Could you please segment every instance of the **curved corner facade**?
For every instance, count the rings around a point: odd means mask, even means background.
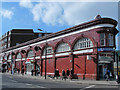
[[[78,25],[64,30],[44,36],[45,37],[35,39],[13,47],[9,48],[5,50],[0,53],[0,56],[2,63],[3,68],[6,68],[9,72],[12,68],[16,68],[20,70],[21,71],[23,67],[26,73],[27,74],[31,74],[31,70],[38,70],[40,71],[40,75],[45,75],[45,67],[46,69],[46,74],[49,75],[53,76],[54,74],[55,69],[59,69],[60,75],[62,75],[62,69],[66,70],[69,69],[69,70],[72,68],[74,72],[79,78],[84,79],[103,79],[105,74],[105,72],[108,68],[112,73],[114,77],[114,71],[113,66],[114,68],[115,54],[115,47],[116,49],[115,41],[115,37],[118,32],[119,31],[115,28],[118,22],[110,18],[100,18],[102,19],[97,19],[89,22]],[[46,61],[46,67],[45,64],[45,59]]]

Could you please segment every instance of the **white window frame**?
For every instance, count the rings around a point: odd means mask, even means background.
[[[92,41],[88,38],[84,38],[80,39],[76,42],[74,46],[74,50],[85,49],[85,48],[89,48],[93,47],[93,45]]]
[[[114,44],[114,35],[111,33],[109,33],[108,36],[108,42],[109,46],[113,46]]]
[[[47,48],[47,54],[53,54],[53,50],[51,46],[46,46],[43,51],[43,55],[45,55],[46,51]]]
[[[21,59],[22,57],[20,53],[19,52],[16,56],[16,59]]]
[[[63,42],[59,44],[56,50],[57,53],[60,52],[70,51],[70,48],[68,44]]]
[[[35,55],[33,51],[34,50],[29,50],[28,54],[27,52],[27,57],[33,57]]]
[[[105,42],[106,38],[105,33],[100,33],[100,47],[101,46],[105,46],[106,40]],[[102,45],[101,42],[102,44],[102,40],[104,40],[104,44]],[[103,34],[104,37],[101,36]]]

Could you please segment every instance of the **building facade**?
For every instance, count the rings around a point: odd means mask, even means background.
[[[6,62],[8,66],[8,70],[10,70],[14,67],[21,71],[23,67],[26,73],[27,74],[31,74],[31,70],[39,70],[41,75],[45,75],[45,70],[47,75],[52,75],[53,77],[55,69],[59,69],[60,75],[62,75],[62,69],[66,70],[69,69],[69,71],[72,67],[74,74],[76,74],[79,78],[84,79],[102,79],[104,76],[106,69],[109,69],[112,73],[114,77],[114,71],[113,66],[114,68],[115,54],[115,47],[116,49],[115,41],[115,37],[118,32],[119,31],[115,28],[118,22],[110,18],[97,18],[93,20],[92,21],[75,26],[61,31],[44,36],[41,38],[39,38],[14,46],[3,51],[0,55],[1,60],[5,63]]]
[[[33,32],[33,29],[13,29],[9,31],[3,35],[2,36],[0,39],[0,43],[1,47],[0,46],[1,52],[3,50],[17,45],[28,41],[31,40],[35,39],[36,38],[41,37],[45,35],[49,34],[51,33],[42,33],[38,32],[40,33]]]

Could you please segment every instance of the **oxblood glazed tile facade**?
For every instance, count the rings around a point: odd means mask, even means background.
[[[45,58],[47,62],[46,65],[46,71],[47,75],[52,75],[53,77],[55,69],[59,69],[60,75],[62,75],[62,69],[66,70],[69,69],[69,71],[72,67],[75,75],[76,73],[78,77],[82,79],[98,79],[104,78],[104,74],[106,69],[109,69],[112,73],[114,77],[114,72],[113,68],[115,56],[113,48],[115,48],[116,47],[115,42],[115,37],[118,32],[119,31],[115,28],[118,22],[110,18],[96,18],[95,20],[85,23],[66,29],[49,35],[42,37],[44,38],[39,38],[32,40],[29,41],[7,49],[0,53],[1,60],[2,60],[4,65],[5,62],[10,64],[10,65],[6,64],[8,70],[11,70],[11,66],[21,70],[23,65],[25,70],[26,74],[31,74],[32,69],[40,71],[40,75],[44,75],[45,73]],[[11,58],[9,61],[9,57],[12,53],[16,54],[11,57],[12,59],[13,57],[13,63],[11,64]],[[35,49],[36,45],[40,49]],[[5,56],[7,56],[7,60],[4,60]],[[20,51],[24,50],[24,53]],[[110,39],[114,41],[112,41],[108,40]]]

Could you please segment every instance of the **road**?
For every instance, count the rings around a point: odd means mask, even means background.
[[[102,85],[96,85],[80,84],[71,82],[61,81],[58,82],[54,80],[47,79],[47,80],[36,78],[31,78],[31,76],[27,77],[19,75],[18,75],[2,74],[2,90],[20,90],[18,89],[27,90],[58,90],[56,89],[61,90],[67,90],[65,89],[70,90],[102,90],[100,89],[104,90],[120,90],[119,87],[120,89],[120,86],[116,86]]]

